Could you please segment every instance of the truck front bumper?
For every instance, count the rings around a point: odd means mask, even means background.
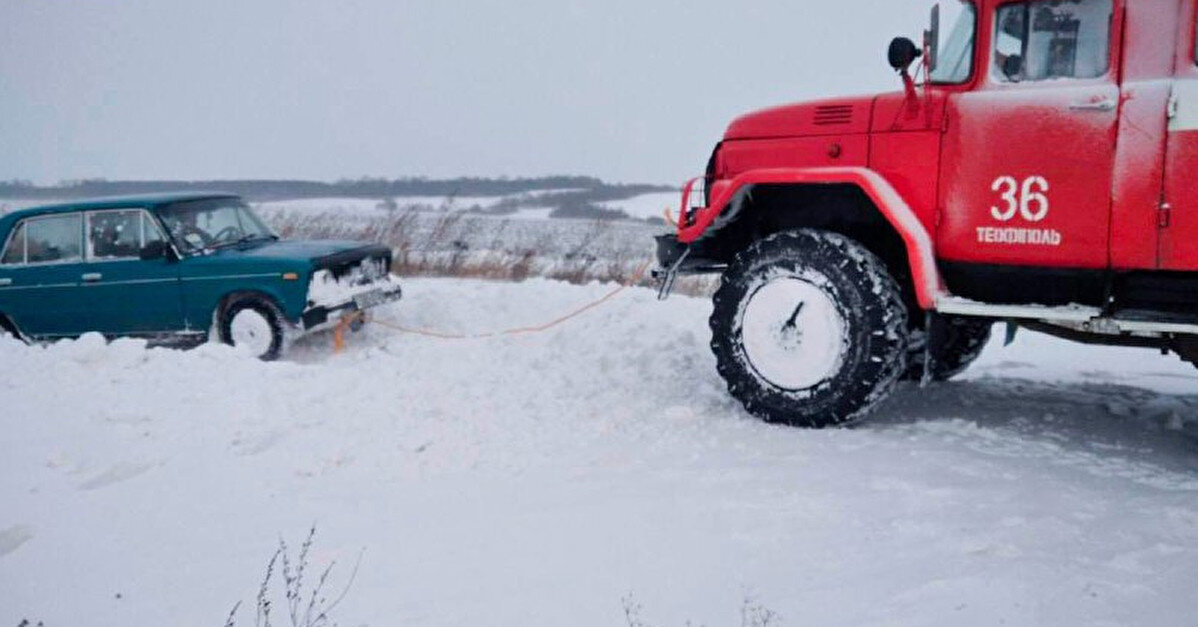
[[[654,271],[655,275],[661,270],[670,268],[677,264],[680,259],[687,255],[688,245],[683,243],[677,239],[677,235],[672,233],[655,236],[657,269]]]
[[[669,295],[676,277],[680,275],[715,273],[722,272],[726,267],[725,256],[716,248],[719,244],[708,238],[698,238],[689,243],[683,242],[680,237],[686,229],[692,226],[698,213],[708,209],[694,206],[691,199],[706,198],[707,189],[696,190],[696,185],[700,183],[707,184],[707,177],[697,177],[687,182],[683,187],[681,201],[678,210],[678,220],[676,232],[656,236],[656,256],[658,267],[652,271],[653,277],[659,281],[659,299],[665,299]],[[667,210],[667,220],[672,220]]]
[[[725,263],[718,261],[706,250],[701,242],[687,244],[680,241],[674,233],[656,236],[656,253],[657,267],[652,271],[652,275],[658,282],[659,291],[658,298],[664,300],[673,288],[674,280],[681,275],[709,274],[723,272],[726,267]]]

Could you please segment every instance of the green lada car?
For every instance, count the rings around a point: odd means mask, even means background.
[[[402,291],[390,273],[391,251],[385,246],[357,242],[280,240],[240,198],[225,194],[175,194],[93,200],[17,211],[0,218],[0,329],[27,341],[44,341],[96,332],[112,337],[143,337],[160,344],[197,344],[214,337],[266,359],[278,357],[291,336],[353,319],[356,326],[360,311],[398,299]]]

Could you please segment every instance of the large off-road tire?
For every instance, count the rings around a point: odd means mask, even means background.
[[[1183,360],[1198,368],[1198,336],[1184,336],[1175,339],[1172,348],[1177,355]]]
[[[994,320],[947,316],[941,318],[934,323],[930,333],[926,333],[927,350],[932,355],[932,362],[929,374],[932,381],[946,381],[965,371],[980,355],[990,339]],[[908,358],[908,367],[903,379],[908,380],[919,381],[923,379],[927,353],[922,341],[919,346],[912,346]]]
[[[771,422],[819,428],[847,423],[864,415],[890,393],[906,366],[908,333],[907,312],[898,287],[881,260],[857,242],[839,234],[812,230],[779,232],[757,242],[738,254],[729,266],[713,299],[715,308],[709,321],[713,335],[711,344],[719,370],[731,393],[750,413]]]
[[[253,293],[232,298],[217,314],[217,331],[221,342],[246,351],[252,355],[266,361],[275,360],[280,356],[286,340],[285,327],[285,318],[277,306],[268,298]]]

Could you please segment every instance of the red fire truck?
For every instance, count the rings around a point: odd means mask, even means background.
[[[904,83],[895,93],[794,104],[751,113],[733,121],[709,160],[705,176],[686,184],[676,232],[657,239],[663,298],[679,274],[723,273],[711,317],[712,347],[729,390],[750,412],[770,421],[817,427],[841,424],[867,414],[901,379],[944,380],[962,371],[980,352],[995,321],[1082,342],[1152,348],[1198,363],[1198,4],[1194,0],[949,0],[934,9],[921,46],[901,37],[890,43],[889,60]]]

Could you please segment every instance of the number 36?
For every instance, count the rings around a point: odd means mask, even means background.
[[[1040,176],[1032,176],[1025,179],[1021,186],[1013,176],[999,176],[991,185],[992,191],[999,193],[1006,206],[1004,210],[997,206],[991,206],[991,215],[997,220],[1005,222],[1012,220],[1017,212],[1028,222],[1038,222],[1044,219],[1049,211],[1049,200],[1046,194],[1049,190],[1049,184],[1045,178]]]

